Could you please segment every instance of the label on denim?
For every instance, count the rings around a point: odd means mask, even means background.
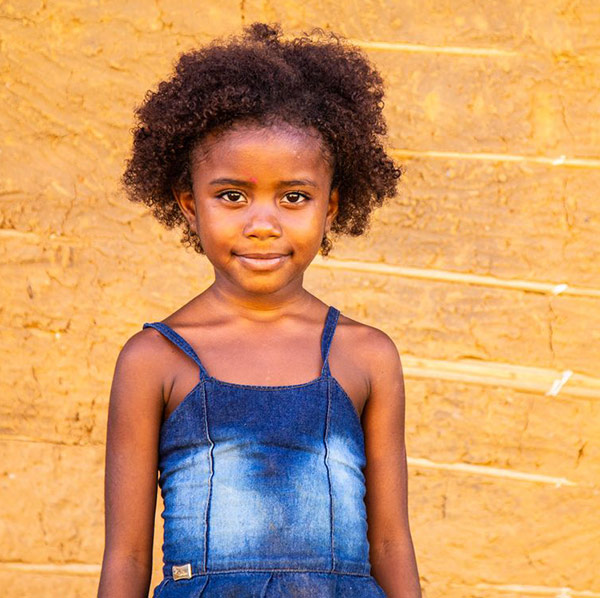
[[[184,579],[188,579],[192,577],[191,564],[189,563],[184,565],[178,566],[172,566],[172,575],[174,580]]]

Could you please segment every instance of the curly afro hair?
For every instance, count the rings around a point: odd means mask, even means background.
[[[388,130],[382,114],[384,90],[382,78],[361,50],[347,43],[341,36],[316,28],[304,36],[285,41],[279,24],[254,23],[245,28],[242,35],[216,39],[203,48],[181,54],[170,79],[159,84],[156,92],[148,91],[143,102],[135,111],[137,123],[133,130],[133,149],[121,179],[129,198],[151,207],[153,216],[168,228],[183,227],[182,243],[204,254],[198,235],[193,232],[174,198],[172,189],[192,189],[191,162],[193,151],[209,132],[224,130],[245,121],[266,123],[278,120],[301,128],[311,127],[320,133],[326,156],[330,157],[333,168],[332,188],[340,190],[338,212],[330,228],[333,233],[359,236],[368,229],[370,213],[397,192],[397,181],[403,172],[384,151],[380,139]],[[332,247],[331,240],[325,235],[319,251],[326,256]]]

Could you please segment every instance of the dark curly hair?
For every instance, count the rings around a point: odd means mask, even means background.
[[[198,236],[191,229],[173,196],[172,189],[192,189],[191,162],[192,153],[208,132],[223,130],[244,121],[267,123],[277,120],[301,127],[312,127],[319,132],[333,167],[332,187],[340,190],[338,212],[331,226],[331,232],[359,236],[367,230],[371,211],[396,194],[397,182],[403,172],[384,151],[380,139],[388,130],[382,114],[384,93],[382,77],[359,48],[347,44],[341,36],[318,28],[288,41],[283,39],[280,24],[253,23],[245,28],[242,35],[215,39],[206,47],[181,54],[170,79],[159,84],[156,92],[148,91],[143,102],[135,111],[137,123],[133,130],[133,149],[121,180],[130,199],[148,205],[156,218],[168,228],[183,226],[182,243],[204,253]],[[326,256],[333,245],[326,235],[319,249]]]

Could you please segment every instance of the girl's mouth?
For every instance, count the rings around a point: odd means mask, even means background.
[[[247,254],[235,254],[244,265],[254,270],[269,270],[279,267],[289,256],[289,254],[263,253],[265,254],[255,253],[249,253]]]

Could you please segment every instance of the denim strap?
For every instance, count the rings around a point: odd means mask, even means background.
[[[205,379],[210,377],[205,369],[196,353],[189,343],[169,326],[161,322],[155,322],[151,323],[144,323],[142,328],[152,327],[161,333],[179,348],[187,355],[192,358],[199,368],[200,374],[200,379]]]
[[[331,343],[340,313],[337,309],[332,306],[330,306],[328,311],[322,336],[321,347],[323,362],[323,366],[321,374],[323,376],[329,376],[330,372],[328,358]]]

